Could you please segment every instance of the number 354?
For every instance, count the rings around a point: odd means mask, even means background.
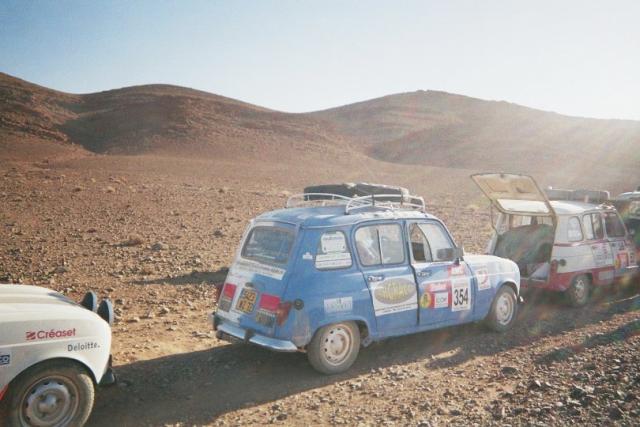
[[[454,292],[454,299],[453,304],[457,306],[458,305],[465,305],[468,303],[469,299],[469,292],[468,288],[463,288],[465,289],[455,289]]]

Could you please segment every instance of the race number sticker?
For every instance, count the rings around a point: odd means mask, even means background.
[[[460,311],[469,310],[471,305],[471,292],[470,281],[466,278],[464,279],[455,280],[452,285],[452,302],[451,309],[453,312]]]
[[[487,267],[480,267],[476,269],[476,277],[478,285],[478,290],[483,290],[490,289],[491,287],[491,283],[488,270]]]

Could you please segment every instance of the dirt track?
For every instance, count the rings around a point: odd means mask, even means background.
[[[299,190],[303,183],[358,178],[371,172],[353,167],[333,175],[328,171],[248,167],[242,164],[145,158],[112,158],[99,156],[70,161],[0,164],[0,228],[0,280],[44,285],[78,299],[89,287],[117,302],[118,321],[114,327],[114,359],[122,384],[100,392],[89,425],[184,425],[281,423],[290,424],[492,424],[636,424],[640,413],[640,336],[640,298],[637,284],[615,295],[608,289],[597,303],[582,310],[566,308],[558,298],[525,304],[516,328],[504,336],[488,332],[479,324],[388,340],[363,351],[351,372],[337,377],[322,377],[310,368],[303,354],[274,354],[258,348],[228,345],[214,339],[206,315],[214,309],[211,284],[222,281],[247,219],[260,212],[283,205],[287,192]],[[489,217],[480,200],[452,190],[464,185],[448,177],[439,182],[407,181],[406,185],[427,193],[430,210],[443,219],[469,251],[482,251],[489,232]],[[373,178],[385,183],[390,174],[380,167]]]

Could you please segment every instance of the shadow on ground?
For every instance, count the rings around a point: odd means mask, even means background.
[[[223,283],[228,272],[228,268],[222,268],[216,271],[194,271],[189,274],[178,276],[144,280],[137,280],[132,282],[133,284],[138,285],[161,284],[173,285],[175,286],[188,285],[206,283]]]
[[[458,365],[478,356],[486,356],[533,343],[537,340],[608,319],[616,314],[640,309],[640,296],[634,291],[628,290],[616,295],[607,294],[594,304],[582,309],[568,308],[555,297],[543,297],[541,301],[524,304],[519,316],[517,326],[506,334],[490,333],[480,324],[455,327],[387,340],[363,350],[353,368],[345,374],[329,377],[318,374],[309,366],[303,353],[274,353],[258,347],[241,345],[222,345],[209,350],[173,355],[151,360],[132,363],[117,368],[123,385],[100,391],[89,426],[121,426],[160,425],[176,423],[198,424],[209,423],[223,413],[257,405],[361,375],[377,368],[404,364],[424,360],[432,370]],[[454,354],[449,358],[431,357],[448,352]]]

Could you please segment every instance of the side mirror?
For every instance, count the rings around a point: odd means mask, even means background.
[[[438,249],[436,253],[437,259],[450,261],[457,260],[462,260],[464,255],[464,248],[441,248],[443,249]]]

